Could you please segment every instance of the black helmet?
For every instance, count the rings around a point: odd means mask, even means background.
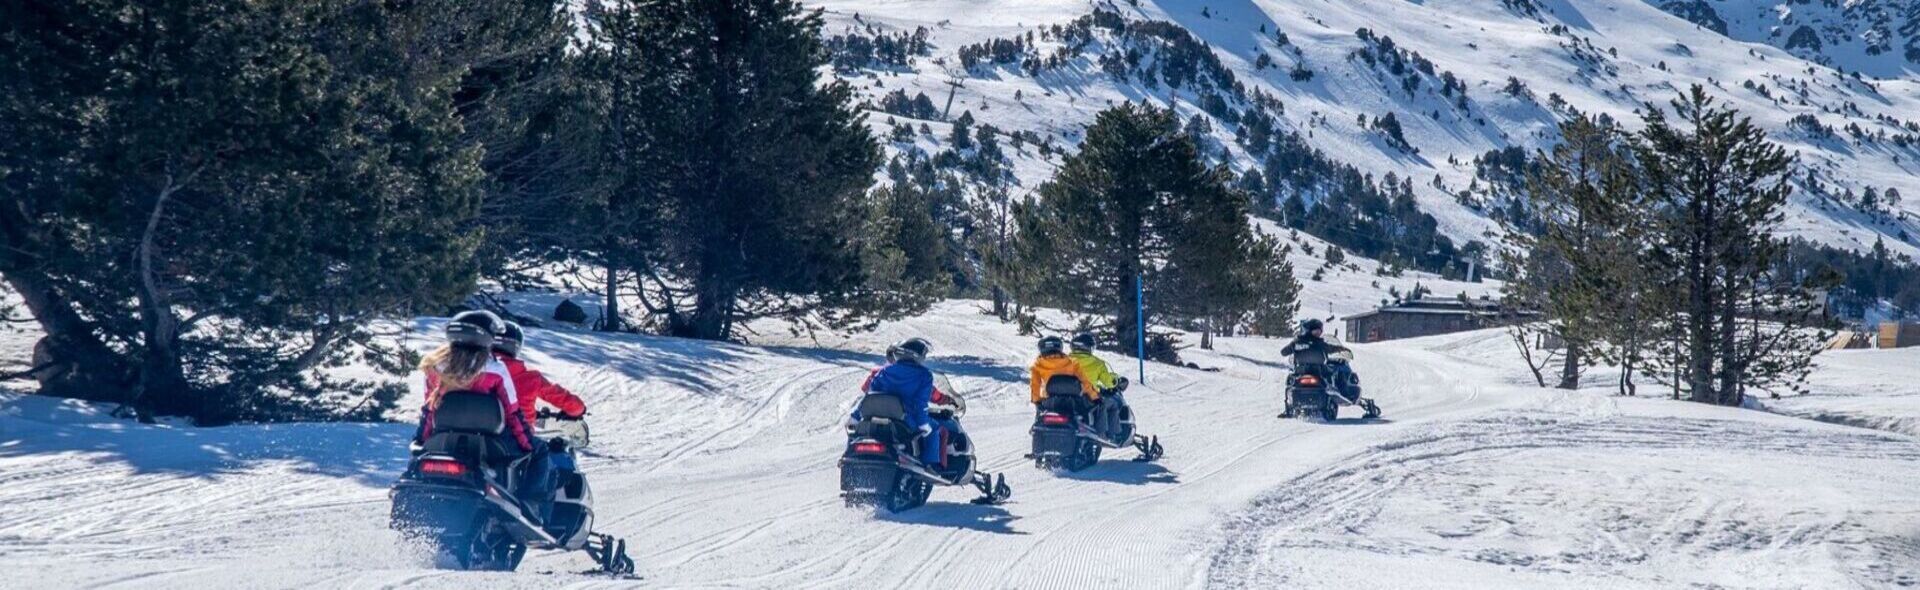
[[[1322,330],[1324,326],[1323,322],[1318,319],[1307,319],[1301,323],[1300,330],[1300,336],[1310,335],[1315,331]]]
[[[1065,347],[1064,341],[1059,336],[1046,336],[1038,340],[1038,351],[1042,355],[1062,354]]]
[[[505,330],[503,321],[493,313],[482,310],[460,312],[450,320],[445,328],[445,335],[450,343],[457,346],[465,346],[486,349],[491,347],[495,341]]]
[[[931,344],[923,338],[913,337],[895,344],[889,347],[887,354],[888,362],[903,362],[911,364],[920,364],[931,354]]]
[[[517,323],[510,321],[503,321],[503,331],[493,344],[493,350],[517,358],[520,353],[524,339],[523,329]]]
[[[1094,334],[1090,332],[1081,332],[1074,335],[1070,342],[1072,350],[1079,352],[1093,352],[1096,347],[1097,340]]]

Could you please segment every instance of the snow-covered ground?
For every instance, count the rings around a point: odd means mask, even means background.
[[[530,330],[531,360],[588,399],[596,443],[584,462],[598,494],[601,529],[629,538],[640,576],[628,581],[589,575],[583,555],[535,554],[514,574],[439,571],[386,530],[386,486],[402,467],[409,424],[305,424],[202,429],[139,425],[102,416],[99,407],[11,394],[0,407],[0,567],[34,574],[38,587],[554,587],[558,586],[1086,588],[1269,587],[1891,587],[1916,584],[1920,560],[1920,438],[1761,412],[1523,387],[1494,331],[1359,346],[1357,367],[1385,408],[1384,420],[1321,424],[1275,419],[1282,364],[1276,340],[1228,338],[1214,351],[1188,351],[1201,370],[1153,366],[1131,395],[1145,432],[1161,436],[1168,456],[1154,465],[1129,462],[1126,451],[1079,475],[1035,471],[1025,459],[1029,411],[1023,379],[1031,341],[979,312],[981,302],[956,301],[871,333],[834,338],[829,349],[796,340],[751,346],[549,330]],[[1015,496],[1003,507],[966,505],[971,492],[942,488],[928,506],[897,516],[843,507],[836,496],[841,417],[884,342],[911,333],[935,343],[935,363],[972,402],[967,422],[988,469],[1005,472]],[[1861,370],[1850,383],[1913,394],[1911,374]]]
[[[1762,402],[1769,410],[1831,422],[1887,430],[1920,437],[1920,348],[1827,351],[1815,359],[1818,368],[1809,383],[1809,393]]]

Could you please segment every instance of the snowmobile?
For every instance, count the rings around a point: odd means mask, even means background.
[[[1002,475],[996,476],[978,470],[973,444],[964,431],[954,427],[945,433],[945,465],[929,465],[920,461],[919,445],[935,443],[918,436],[918,432],[907,425],[905,408],[901,398],[895,394],[876,392],[863,396],[858,405],[860,420],[849,425],[847,446],[840,460],[841,494],[848,506],[875,505],[896,513],[924,505],[934,487],[971,485],[982,493],[971,503],[991,505],[1005,502],[1012,494]],[[930,417],[956,424],[965,413],[965,400],[943,377],[935,375],[936,386],[949,402],[928,407]]]
[[[1361,396],[1357,375],[1350,371],[1333,371],[1333,366],[1344,366],[1352,361],[1352,351],[1335,344],[1333,353],[1327,354],[1314,351],[1296,352],[1293,369],[1289,375],[1284,408],[1280,418],[1301,417],[1316,417],[1327,423],[1337,419],[1340,406],[1358,406],[1364,411],[1364,419],[1375,419],[1381,415],[1381,410],[1373,400]],[[1331,387],[1334,376],[1339,374],[1354,375],[1343,387]],[[1348,391],[1351,395],[1341,393],[1341,389]]]
[[[1112,431],[1104,431],[1093,423],[1091,414],[1092,404],[1083,396],[1080,379],[1071,375],[1054,375],[1044,384],[1048,397],[1041,402],[1032,429],[1032,452],[1028,455],[1038,467],[1047,469],[1062,468],[1070,472],[1079,472],[1097,463],[1103,450],[1132,446],[1140,453],[1133,460],[1143,462],[1155,461],[1165,454],[1157,438],[1136,434],[1131,408],[1122,408],[1120,422]],[[1128,383],[1123,377],[1116,390],[1124,391]]]
[[[549,550],[584,551],[590,555],[604,572],[622,575],[633,573],[635,564],[627,555],[625,541],[592,530],[594,519],[592,492],[583,476],[576,469],[573,452],[591,443],[585,421],[556,419],[560,416],[543,410],[535,436],[549,446],[556,470],[553,502],[544,524],[531,515],[539,508],[519,498],[517,493],[529,455],[509,452],[502,444],[505,421],[502,408],[494,396],[468,392],[447,393],[435,415],[434,426],[389,494],[392,501],[390,526],[405,537],[432,546],[440,558],[458,569],[511,571],[517,567],[530,547]]]

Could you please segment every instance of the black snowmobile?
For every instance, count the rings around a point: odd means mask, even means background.
[[[1012,495],[1003,474],[997,477],[978,470],[973,444],[965,432],[956,427],[947,433],[945,465],[927,465],[918,460],[920,444],[936,444],[917,436],[918,432],[908,426],[903,401],[899,396],[887,393],[870,393],[862,398],[858,406],[861,419],[849,426],[848,442],[840,462],[841,494],[848,506],[877,505],[893,513],[921,506],[927,501],[934,487],[972,485],[983,495],[971,501],[976,504],[1001,504]],[[936,376],[936,386],[950,402],[930,406],[929,416],[956,424],[965,412],[965,401],[943,377]]]
[[[1349,370],[1341,373],[1354,376],[1339,387],[1330,387],[1337,372],[1331,369],[1337,365],[1345,365],[1353,359],[1351,351],[1336,344],[1331,354],[1314,351],[1295,352],[1292,370],[1288,378],[1284,409],[1280,417],[1316,417],[1327,422],[1337,420],[1340,406],[1358,406],[1364,411],[1364,419],[1375,419],[1381,415],[1381,410],[1373,400],[1361,396],[1358,376]],[[1340,393],[1343,388],[1350,394]]]
[[[585,479],[575,468],[573,450],[590,442],[584,421],[559,421],[557,415],[542,411],[536,440],[549,444],[557,473],[551,508],[543,526],[533,515],[540,508],[520,498],[517,492],[529,457],[503,449],[504,414],[494,396],[468,392],[447,393],[435,415],[434,427],[390,493],[392,501],[390,526],[410,539],[430,544],[442,560],[460,569],[511,571],[517,567],[529,548],[587,552],[607,573],[630,574],[636,565],[626,554],[624,541],[591,530],[594,520],[592,493]]]
[[[1105,430],[1092,419],[1094,405],[1082,395],[1081,381],[1072,375],[1053,375],[1044,386],[1048,397],[1041,401],[1032,429],[1032,452],[1028,457],[1033,459],[1038,467],[1049,469],[1062,468],[1071,472],[1081,471],[1097,463],[1104,449],[1116,449],[1131,445],[1140,453],[1133,460],[1143,462],[1153,461],[1164,455],[1164,449],[1156,438],[1136,433],[1131,407],[1122,408],[1117,425]],[[1129,384],[1123,377],[1115,390],[1124,391]]]

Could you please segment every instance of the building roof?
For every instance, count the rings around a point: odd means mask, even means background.
[[[1509,310],[1502,307],[1498,301],[1487,299],[1466,299],[1435,297],[1424,297],[1418,299],[1403,301],[1374,310],[1351,315],[1344,318],[1348,321],[1367,318],[1383,314],[1404,314],[1458,316],[1487,316],[1504,314],[1521,315],[1533,315],[1538,312]]]

